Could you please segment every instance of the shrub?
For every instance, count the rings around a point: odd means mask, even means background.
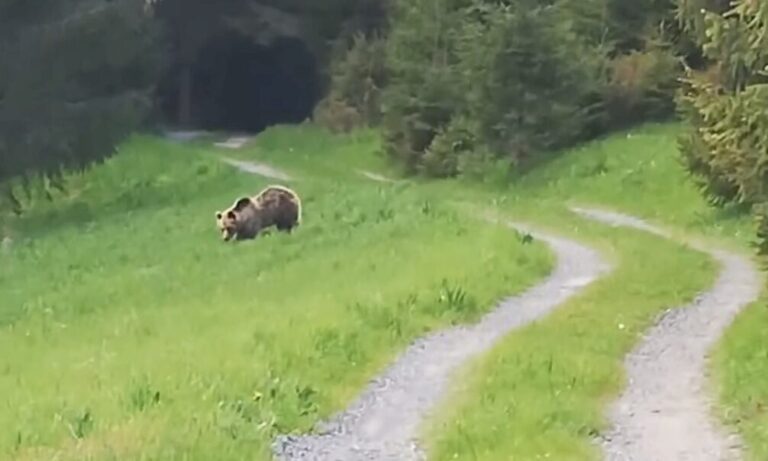
[[[757,241],[756,244],[757,250],[760,255],[764,256],[768,255],[768,203],[764,203],[754,206],[753,211],[755,216]]]
[[[526,163],[535,152],[557,148],[568,144],[581,137],[585,126],[589,123],[589,102],[599,90],[600,63],[602,57],[598,49],[587,46],[555,7],[541,5],[537,2],[521,2],[512,6],[484,6],[479,1],[473,11],[477,18],[463,29],[459,52],[464,69],[464,86],[467,94],[469,115],[478,122],[480,136],[494,150],[510,156],[518,163]]]
[[[692,128],[681,143],[683,160],[686,166],[711,201],[717,204],[733,203],[752,204],[766,200],[764,183],[768,177],[765,165],[768,154],[768,116],[764,112],[768,99],[768,80],[763,72],[768,60],[768,20],[768,9],[749,2],[739,2],[733,9],[723,15],[706,11],[703,18],[707,28],[702,48],[706,56],[715,63],[706,73],[688,70],[679,101],[682,112],[691,123]]]
[[[326,128],[335,133],[347,133],[356,128],[364,126],[365,122],[364,118],[357,109],[335,95],[331,94],[318,103],[314,110],[313,119],[317,124]]]
[[[370,38],[358,33],[353,37],[351,46],[340,53],[341,57],[333,61],[331,68],[331,82],[329,95],[315,108],[315,119],[322,125],[335,130],[347,131],[354,127],[377,124],[381,117],[381,92],[386,82],[386,71],[384,63],[385,40],[376,37]]]
[[[589,121],[590,102],[599,97],[600,53],[596,48],[586,46],[556,8],[531,1],[520,2],[514,6],[488,3],[482,0],[434,0],[414,4],[402,0],[389,38],[388,61],[391,71],[391,82],[384,95],[386,106],[385,136],[388,152],[405,163],[410,171],[422,171],[437,175],[452,175],[458,173],[458,159],[466,153],[456,150],[454,144],[458,138],[472,139],[473,149],[487,148],[522,164],[531,158],[534,152],[563,146],[580,137]]]
[[[465,117],[456,117],[445,127],[439,130],[427,149],[423,159],[423,169],[425,173],[431,176],[443,177],[454,176],[460,172],[460,166],[461,158],[473,154],[478,145],[476,137],[476,130]]]
[[[687,149],[683,150],[692,172],[697,165],[706,164],[700,169],[707,174],[702,177],[709,182],[708,190],[722,200],[750,204],[766,200],[766,186],[768,178],[768,114],[764,111],[768,104],[768,85],[749,85],[744,90],[732,95],[718,94],[716,89],[711,87],[700,89],[692,103],[700,116],[693,136],[703,149]]]
[[[451,121],[457,115],[462,113],[463,98],[456,49],[456,42],[463,19],[464,0],[429,0],[417,2],[400,0],[395,3],[393,23],[387,43],[387,65],[390,82],[383,94],[383,122],[385,149],[389,156],[401,162],[407,171],[412,173],[423,171],[424,155],[434,139]]]
[[[683,161],[709,199],[719,205],[734,203],[752,208],[757,218],[758,249],[765,254],[768,250],[768,195],[765,190],[768,183],[768,113],[764,110],[768,105],[768,11],[766,2],[736,1],[730,10],[722,13],[718,4],[716,11],[688,11],[686,20],[698,39],[704,55],[713,64],[708,73],[688,70],[684,86],[680,96],[680,108],[691,124],[691,129],[681,143]]]
[[[616,128],[643,120],[667,117],[675,112],[674,96],[682,70],[680,62],[670,49],[653,48],[645,51],[633,51],[627,54],[617,56],[609,61],[608,68],[607,82],[603,92],[603,97],[607,127]]]

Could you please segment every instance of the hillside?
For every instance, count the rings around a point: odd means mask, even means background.
[[[1,257],[0,348],[11,352],[0,357],[0,388],[5,408],[0,417],[0,453],[12,459],[142,459],[241,459],[256,454],[266,460],[272,437],[278,432],[302,430],[352,397],[364,382],[412,339],[439,327],[475,319],[500,298],[526,288],[549,271],[553,261],[543,244],[528,244],[510,230],[461,213],[417,185],[379,185],[348,170],[316,169],[303,156],[330,157],[340,151],[374,153],[372,137],[340,141],[321,134],[289,131],[273,146],[267,133],[257,150],[290,156],[286,143],[297,139],[290,165],[307,167],[295,186],[304,200],[304,224],[293,236],[277,235],[235,245],[221,242],[213,215],[242,194],[256,194],[270,180],[244,174],[221,162],[219,156],[229,152],[206,145],[178,145],[171,142],[139,136],[125,145],[119,155],[85,173],[68,177],[68,192],[50,204],[33,196],[31,214],[16,225],[11,246]]]
[[[677,126],[656,125],[617,135],[570,151],[509,187],[469,180],[375,182],[360,172],[394,175],[377,156],[378,142],[374,132],[336,138],[310,126],[273,128],[237,152],[214,148],[209,139],[185,144],[144,137],[133,138],[116,158],[68,179],[69,191],[49,205],[33,196],[33,212],[14,227],[14,241],[0,265],[2,349],[15,351],[0,358],[0,389],[6,401],[0,426],[17,428],[0,436],[0,452],[14,459],[136,459],[238,459],[255,454],[267,460],[273,436],[304,431],[346,405],[374,375],[413,339],[448,325],[475,321],[499,300],[530,287],[551,272],[554,257],[537,238],[530,244],[520,234],[478,218],[477,211],[488,211],[590,244],[613,263],[614,269],[548,317],[508,337],[454,380],[453,395],[423,429],[432,459],[539,459],[598,459],[590,440],[606,428],[605,401],[617,395],[623,385],[621,360],[661,311],[687,303],[714,281],[717,266],[707,256],[675,242],[632,229],[606,227],[567,211],[566,204],[596,205],[634,213],[687,235],[705,236],[727,247],[744,248],[752,233],[749,221],[709,209],[683,175],[675,156]],[[741,316],[718,347],[711,364],[722,416],[742,431],[756,460],[768,453],[760,404],[768,394],[763,381],[766,351],[760,338],[768,317],[758,303]],[[214,230],[213,214],[240,194],[255,192],[272,180],[240,172],[220,161],[223,155],[265,162],[289,172],[305,203],[305,222],[294,236],[276,235],[237,245],[223,244]]]
[[[0,352],[0,458],[16,460],[165,460],[383,461],[481,460],[732,461],[768,459],[768,362],[765,266],[768,237],[768,2],[749,0],[324,0],[47,0],[0,0]],[[271,218],[254,195],[277,183],[298,191],[304,218],[294,233],[269,230],[255,239],[226,241],[220,228],[243,237]]]

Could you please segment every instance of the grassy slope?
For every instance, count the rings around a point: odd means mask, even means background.
[[[583,237],[596,242],[611,243],[621,264],[611,277],[597,283],[589,293],[564,307],[548,321],[533,326],[507,340],[471,370],[469,383],[455,391],[458,404],[449,406],[435,421],[430,433],[432,459],[532,460],[537,459],[577,460],[598,459],[596,448],[589,441],[604,423],[601,413],[607,398],[619,391],[620,359],[660,310],[683,302],[713,279],[713,266],[704,257],[642,233],[626,230],[611,230],[576,220],[562,212],[552,212],[563,202],[594,204],[621,209],[692,234],[715,236],[721,244],[744,247],[751,237],[750,221],[708,208],[688,181],[677,163],[675,137],[678,126],[650,126],[593,143],[565,154],[505,192],[507,210],[557,227],[562,231],[586,233]],[[768,416],[763,409],[768,395],[768,347],[764,340],[768,314],[763,301],[749,308],[735,323],[714,355],[715,386],[718,390],[726,420],[737,425],[746,436],[754,460],[768,457]]]
[[[591,242],[616,260],[617,271],[547,320],[514,335],[481,362],[471,367],[471,378],[434,422],[430,436],[434,459],[589,459],[598,456],[589,441],[603,425],[602,408],[621,387],[621,357],[633,346],[636,339],[662,309],[683,303],[712,281],[717,268],[705,257],[670,242],[631,230],[607,228],[566,213],[564,203],[601,205],[625,210],[690,235],[705,236],[742,252],[753,236],[750,219],[708,207],[683,173],[676,156],[677,125],[651,125],[576,148],[530,175],[510,189],[461,187],[452,182],[425,185],[421,192],[470,203],[497,203],[501,212],[538,223]],[[724,417],[746,434],[754,459],[768,457],[768,417],[762,409],[768,393],[763,377],[768,375],[768,351],[761,336],[768,322],[768,312],[763,301],[748,309],[727,333],[722,345],[715,351],[713,383],[720,393]],[[356,176],[356,167],[386,172],[384,163],[361,158],[352,143],[350,148],[310,159],[282,153],[280,149],[252,149],[250,155],[297,170],[310,166],[313,170]],[[328,139],[310,128],[293,137],[296,145],[322,146]],[[287,137],[276,129],[259,140],[267,147]],[[341,165],[354,164],[352,170]]]
[[[545,193],[550,198],[558,197],[584,203],[599,203],[623,209],[663,224],[668,224],[689,234],[710,237],[720,245],[730,246],[737,251],[749,251],[754,235],[753,223],[749,217],[711,208],[704,201],[689,181],[678,163],[676,137],[681,127],[674,125],[651,125],[624,135],[593,143],[571,153],[540,172],[541,176],[533,175],[522,189],[535,188],[534,184],[546,181],[550,184]],[[745,436],[750,460],[768,460],[768,344],[765,340],[765,332],[768,328],[768,296],[764,295],[762,299],[747,309],[737,319],[714,351],[711,358],[712,384],[720,398],[720,412],[725,422],[736,427]],[[620,195],[611,191],[621,190]]]
[[[16,227],[14,249],[0,256],[0,351],[0,416],[0,457],[6,459],[117,460],[218,460],[267,459],[270,439],[278,431],[304,430],[352,397],[367,379],[411,339],[436,326],[474,319],[497,299],[532,284],[551,269],[552,259],[542,245],[523,245],[513,232],[460,215],[417,185],[378,185],[341,170],[312,161],[336,152],[369,161],[377,143],[371,135],[338,140],[310,130],[298,137],[294,131],[274,130],[253,150],[272,158],[293,147],[293,158],[284,166],[302,168],[302,182],[295,184],[305,200],[305,224],[292,236],[277,235],[238,245],[223,245],[215,231],[213,213],[243,193],[253,193],[269,182],[222,166],[207,148],[191,148],[137,137],[114,159],[70,180],[71,196],[53,206],[37,203],[33,213]]]
[[[715,268],[703,256],[637,231],[604,228],[563,212],[563,201],[614,206],[687,231],[745,244],[751,236],[749,222],[709,210],[685,181],[673,154],[675,126],[652,126],[583,147],[546,166],[510,190],[477,190],[455,182],[406,185],[376,185],[360,180],[355,168],[385,171],[384,163],[369,155],[377,145],[369,133],[338,141],[311,128],[270,130],[242,155],[268,160],[299,175],[308,210],[306,229],[295,238],[266,239],[251,253],[220,245],[212,236],[210,211],[265,182],[233,173],[206,158],[207,152],[191,152],[144,140],[132,144],[136,150],[155,150],[154,161],[168,164],[148,166],[149,156],[123,156],[120,166],[88,174],[104,188],[84,192],[71,206],[28,220],[27,227],[43,237],[14,250],[11,266],[0,264],[0,314],[8,328],[0,334],[2,351],[13,345],[16,356],[0,358],[0,387],[6,403],[0,415],[0,427],[19,427],[0,436],[0,447],[30,460],[49,457],[32,447],[63,447],[71,460],[90,450],[101,460],[112,449],[123,459],[210,459],[238,459],[263,449],[271,429],[307,427],[314,419],[341,405],[407,338],[437,324],[473,317],[477,310],[434,306],[440,292],[438,276],[426,279],[419,267],[445,270],[460,260],[465,270],[448,279],[472,293],[480,306],[499,295],[500,286],[519,288],[545,272],[548,260],[540,248],[522,248],[500,230],[474,224],[440,204],[443,198],[499,204],[499,210],[592,242],[614,258],[618,270],[553,316],[511,337],[471,369],[475,373],[437,420],[431,446],[435,459],[587,459],[596,453],[587,441],[601,425],[601,405],[621,386],[620,357],[659,310],[684,301],[712,279]],[[759,460],[768,455],[768,422],[762,409],[768,395],[768,353],[762,337],[768,318],[763,306],[755,306],[738,320],[715,355],[717,379],[730,420],[740,422]],[[457,282],[478,258],[479,247],[488,261],[477,278]],[[68,424],[90,432],[79,448],[67,441]],[[391,247],[411,248],[407,272]],[[66,223],[82,216],[95,218],[88,227],[75,227]],[[380,277],[360,278],[375,258]],[[88,406],[95,416],[93,430],[80,412]],[[79,259],[70,250],[74,246],[92,249]],[[423,294],[412,308],[407,300],[415,289]],[[351,279],[365,283],[358,292],[345,282]],[[146,188],[145,192],[125,192],[125,184]],[[330,283],[342,288],[338,294],[322,289]],[[160,405],[152,405],[155,390],[160,391]],[[349,308],[348,299],[370,308]],[[526,255],[512,266],[509,255]],[[425,201],[434,212],[422,217]],[[169,175],[136,174],[163,170]],[[436,265],[434,258],[453,247]],[[287,263],[272,268],[275,258]]]

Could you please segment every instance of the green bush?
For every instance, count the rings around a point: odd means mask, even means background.
[[[401,0],[388,41],[387,63],[390,69],[391,82],[384,94],[385,118],[384,130],[388,153],[402,161],[412,171],[422,171],[435,175],[452,175],[458,173],[458,159],[465,153],[455,147],[456,138],[471,139],[473,149],[487,148],[520,164],[533,159],[534,153],[566,145],[581,136],[589,121],[590,103],[599,97],[601,53],[581,40],[557,8],[530,1],[520,2],[514,6],[488,3],[482,0],[436,0],[414,3]]]
[[[412,173],[423,171],[424,157],[434,138],[461,112],[464,101],[456,49],[457,40],[464,18],[465,0],[428,0],[417,2],[398,0],[394,4],[392,25],[387,42],[387,65],[390,81],[383,95],[383,123],[385,148],[388,155],[402,163],[407,171]]]
[[[751,204],[762,200],[763,175],[760,158],[766,155],[759,150],[767,148],[768,120],[762,114],[761,106],[765,107],[768,94],[765,88],[752,86],[737,94],[726,94],[721,87],[707,81],[702,77],[690,72],[681,100],[681,107],[685,112],[692,126],[681,140],[681,151],[684,163],[706,197],[715,205],[721,206],[731,203]]]
[[[347,102],[333,94],[331,94],[318,103],[314,110],[313,117],[313,121],[319,125],[335,133],[348,133],[354,129],[359,128],[365,125],[365,120],[358,110]]]
[[[675,106],[674,98],[678,85],[678,78],[683,74],[680,62],[671,50],[655,47],[641,51],[634,51],[615,57],[609,61],[607,80],[603,93],[605,125],[612,128],[621,127],[644,120],[664,118],[674,113]]]
[[[440,129],[425,152],[423,159],[423,171],[430,176],[443,177],[454,176],[461,172],[460,164],[462,157],[472,155],[477,147],[476,129],[465,117],[456,117],[446,126]]]
[[[766,172],[765,164],[768,154],[768,117],[764,112],[768,99],[768,78],[763,74],[768,61],[768,7],[740,1],[733,9],[723,14],[705,12],[702,19],[707,28],[701,47],[713,64],[709,72],[699,72],[689,69],[680,96],[680,108],[691,124],[691,129],[681,143],[683,160],[711,201],[721,205],[729,203],[753,204],[766,200],[765,188]]]
[[[536,152],[562,147],[581,137],[585,127],[589,122],[590,103],[600,90],[600,68],[602,56],[598,49],[587,46],[555,7],[540,5],[536,2],[519,2],[512,6],[498,5],[490,6],[478,2],[466,13],[474,15],[475,21],[465,23],[459,46],[469,116],[478,123],[480,136],[494,150],[509,156],[517,163],[528,163]]]
[[[756,245],[758,253],[763,256],[768,255],[768,203],[765,202],[753,207],[753,212],[755,217],[756,229],[756,234],[757,240]]]
[[[367,37],[362,34],[356,34],[352,39],[352,45],[340,53],[340,58],[333,60],[331,67],[331,80],[330,91],[327,97],[319,103],[315,111],[315,118],[320,124],[336,130],[346,131],[349,126],[353,127],[378,124],[381,117],[381,90],[386,85],[387,75],[385,65],[385,40],[377,37]],[[350,118],[355,118],[354,123],[350,123]]]
[[[631,6],[622,0],[574,0],[495,2],[484,0],[393,0],[389,7],[385,40],[360,34],[334,64],[330,95],[317,109],[333,125],[377,124],[382,128],[386,152],[409,172],[440,176],[455,176],[471,154],[486,157],[491,153],[523,171],[544,153],[641,120],[662,118],[674,114],[674,95],[681,70],[675,47],[665,43],[679,31],[667,21],[673,15],[672,0],[640,0]],[[348,124],[348,117],[361,119]],[[458,140],[466,144],[457,149]]]
[[[759,247],[762,253],[768,252],[766,215],[768,174],[768,114],[765,110],[768,105],[768,7],[765,2],[737,1],[729,11],[689,11],[687,19],[690,29],[694,31],[705,57],[713,64],[709,72],[687,71],[686,83],[680,95],[680,108],[692,127],[681,143],[682,158],[688,170],[696,179],[702,190],[713,203],[720,205],[735,204],[753,208],[757,215]]]

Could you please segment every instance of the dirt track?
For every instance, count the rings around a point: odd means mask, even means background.
[[[706,375],[706,355],[741,308],[756,300],[760,292],[761,282],[757,270],[748,258],[704,245],[691,243],[692,248],[710,254],[721,266],[721,272],[714,285],[690,304],[669,310],[645,336],[641,342],[626,359],[625,365],[628,376],[628,386],[609,412],[613,430],[603,436],[602,442],[606,459],[610,461],[730,461],[741,459],[739,439],[725,431],[711,414]],[[574,208],[574,211],[586,217],[612,225],[637,228],[667,238],[671,237],[663,231],[631,216],[592,209]]]
[[[750,260],[739,255],[701,245],[689,245],[710,255],[723,266],[716,283],[692,304],[669,310],[626,359],[629,385],[608,412],[613,427],[601,440],[607,461],[733,461],[741,458],[739,438],[724,431],[710,413],[710,400],[706,387],[706,355],[739,311],[758,297],[761,285],[759,274]],[[420,425],[444,396],[453,372],[468,360],[489,349],[507,333],[545,315],[609,269],[596,252],[575,242],[533,231],[535,237],[546,242],[558,256],[556,270],[542,283],[522,295],[504,301],[476,325],[440,331],[416,341],[386,370],[372,382],[349,408],[321,426],[319,434],[299,437],[281,436],[274,443],[274,454],[279,460],[354,461],[415,461],[425,459],[416,440]],[[587,208],[572,208],[578,214],[610,225],[632,227],[670,239],[665,232],[639,219],[627,215]],[[228,162],[243,171],[282,179],[288,177],[265,165]],[[383,182],[381,177],[365,174],[370,179]],[[520,230],[528,231],[523,225],[509,224]]]
[[[319,426],[317,435],[278,437],[274,444],[274,454],[277,459],[285,461],[303,460],[324,461],[416,461],[425,459],[419,447],[417,437],[421,424],[445,395],[453,373],[470,359],[488,350],[509,332],[544,316],[610,269],[595,251],[576,242],[528,229],[525,225],[508,223],[509,227],[526,232],[548,244],[558,257],[556,267],[547,279],[521,295],[505,300],[475,325],[458,327],[436,332],[415,342],[384,372],[372,380],[360,396],[344,411]],[[245,172],[259,174],[275,170],[266,165],[243,162],[229,163]],[[368,174],[369,179],[381,182],[387,180],[377,175]]]
[[[609,269],[596,252],[573,241],[537,232],[531,232],[536,238],[546,242],[558,256],[558,263],[552,274],[543,282],[521,295],[507,299],[475,325],[450,329],[434,333],[415,342],[386,370],[372,381],[362,394],[348,409],[322,425],[320,434],[300,437],[281,437],[275,442],[274,451],[277,458],[285,461],[300,460],[344,461],[383,460],[411,461],[425,459],[416,439],[421,424],[442,398],[447,390],[453,373],[468,360],[489,349],[499,340],[511,331],[546,315]],[[527,231],[522,225],[509,225]]]

